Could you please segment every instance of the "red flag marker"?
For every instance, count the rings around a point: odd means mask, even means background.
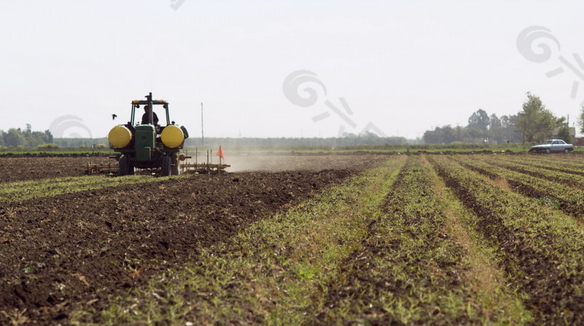
[[[224,154],[221,146],[219,146],[219,148],[216,154],[219,158],[224,159]]]

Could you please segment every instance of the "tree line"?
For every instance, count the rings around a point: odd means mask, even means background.
[[[568,123],[565,117],[556,117],[543,104],[540,98],[528,92],[526,101],[522,104],[522,110],[514,115],[504,115],[498,118],[496,114],[489,115],[486,111],[479,109],[468,118],[468,125],[464,127],[459,126],[455,127],[448,125],[426,131],[423,136],[423,141],[427,144],[450,144],[455,142],[468,143],[513,143],[540,142],[553,136],[563,139],[568,142],[572,140]],[[584,108],[580,119],[584,119]]]
[[[45,144],[52,143],[53,141],[53,136],[49,130],[43,132],[39,131],[32,131],[32,128],[30,124],[27,124],[25,131],[20,128],[12,128],[7,131],[0,130],[0,146],[13,147],[34,147]]]
[[[291,148],[308,148],[327,149],[334,148],[351,147],[363,145],[404,145],[412,142],[403,137],[380,137],[374,133],[367,132],[360,135],[356,135],[348,132],[341,137],[317,138],[318,137],[308,138],[214,138],[205,138],[204,140],[195,137],[187,139],[185,145],[191,147],[215,147],[221,145],[225,147],[244,147],[266,149],[277,149],[278,147]]]

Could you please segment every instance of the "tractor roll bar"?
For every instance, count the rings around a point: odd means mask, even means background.
[[[133,126],[135,123],[135,110],[141,106],[139,105],[146,105],[149,107],[148,114],[149,123],[153,123],[153,105],[162,105],[165,110],[166,116],[166,124],[169,125],[171,124],[169,114],[169,103],[163,100],[152,100],[152,94],[150,91],[149,95],[146,95],[146,100],[132,100],[131,120],[130,122]]]

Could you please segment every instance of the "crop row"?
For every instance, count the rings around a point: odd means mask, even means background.
[[[530,175],[538,178],[571,186],[580,189],[584,189],[584,175],[580,175],[572,174],[555,170],[550,170],[539,167],[533,166],[512,160],[502,160],[490,157],[484,159],[484,161],[497,166],[502,167],[518,172]]]
[[[584,176],[584,162],[581,162],[581,156],[579,155],[574,158],[567,158],[557,155],[541,157],[537,155],[530,155],[528,156],[516,156],[518,157],[511,156],[505,157],[505,161],[509,161],[545,170],[549,170],[562,172],[574,175]]]
[[[584,155],[528,155],[529,161],[533,161],[542,164],[552,166],[566,166],[584,169]],[[520,158],[523,156],[519,156],[516,158]],[[525,159],[522,160],[525,161]]]
[[[318,317],[321,325],[329,325],[360,321],[380,325],[403,324],[409,325],[416,324],[482,324],[495,321],[506,323],[516,323],[524,317],[516,317],[509,313],[510,306],[493,308],[493,302],[480,301],[478,293],[470,286],[469,276],[468,251],[448,225],[449,205],[438,184],[434,173],[423,157],[412,156],[401,172],[396,182],[388,194],[380,216],[369,225],[367,237],[363,240],[363,247],[353,253],[341,270],[341,277],[332,284],[324,312]],[[353,318],[343,319],[344,314]]]
[[[574,216],[579,217],[584,213],[584,191],[556,182],[546,180],[540,176],[535,177],[507,166],[507,163],[489,162],[479,159],[457,158],[453,159],[466,167],[488,177],[493,180],[499,181],[499,185],[504,187],[508,186],[513,190],[525,196],[537,199],[540,204],[560,209],[565,212]]]
[[[574,219],[556,210],[551,210],[515,193],[504,190],[489,183],[481,176],[443,157],[430,158],[436,170],[448,186],[467,207],[475,212],[477,217],[476,231],[481,233],[496,247],[504,269],[512,284],[526,294],[525,305],[530,308],[539,324],[583,324],[584,320],[581,312],[584,307],[584,276],[581,272],[584,267],[584,234]]]

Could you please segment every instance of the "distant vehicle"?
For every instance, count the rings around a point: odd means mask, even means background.
[[[560,153],[558,152],[568,153],[574,150],[574,146],[565,142],[564,140],[560,139],[550,139],[542,144],[536,145],[530,148],[529,152],[534,153]]]

